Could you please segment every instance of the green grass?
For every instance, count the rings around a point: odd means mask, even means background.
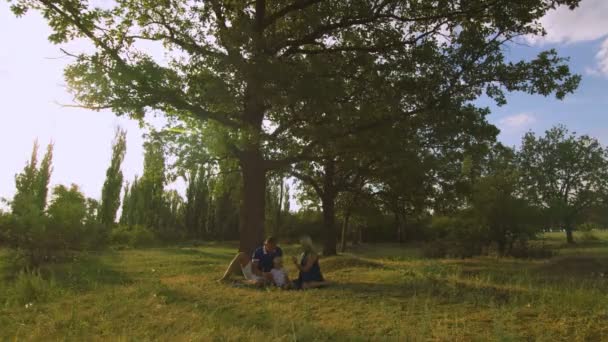
[[[423,260],[416,248],[391,245],[369,245],[357,248],[342,256],[321,259],[324,275],[336,284],[326,289],[303,291],[288,291],[221,285],[215,282],[234,253],[236,246],[228,244],[209,244],[197,247],[182,247],[112,251],[82,255],[72,262],[46,267],[37,274],[11,275],[4,264],[0,287],[0,340],[275,340],[294,341],[323,340],[499,341],[535,340],[544,341],[608,340],[608,280],[601,273],[608,273],[608,236],[602,234],[602,241],[570,247],[562,246],[563,235],[547,234],[545,242],[559,249],[559,255],[549,260],[500,259],[485,257],[462,260]],[[294,249],[288,245],[286,252],[293,255]],[[0,250],[0,262],[7,257]]]

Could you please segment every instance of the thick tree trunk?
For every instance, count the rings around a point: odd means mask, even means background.
[[[340,252],[344,254],[346,247],[346,243],[348,230],[348,226],[351,212],[350,208],[347,208],[344,218],[342,226],[341,239],[340,248]]]
[[[336,247],[337,243],[337,233],[335,227],[335,195],[326,195],[322,201],[323,213],[324,243],[323,254],[327,256],[328,255],[336,255],[337,253]]]
[[[279,200],[276,217],[276,225],[274,234],[276,237],[280,236],[281,231],[282,227],[281,228],[282,222],[281,223],[282,215],[283,202],[284,192],[284,181],[282,177],[281,176],[280,185]]]
[[[402,243],[403,241],[403,223],[399,214],[396,212],[394,215],[397,234],[397,241],[398,243]]]
[[[262,155],[257,151],[244,152],[240,160],[243,178],[243,187],[241,212],[239,226],[240,224],[240,238],[239,251],[249,254],[258,246],[263,242],[264,236],[265,193],[266,183],[266,179],[264,163]]]
[[[253,55],[250,73],[245,91],[243,120],[246,124],[244,135],[246,147],[238,153],[243,179],[242,203],[239,223],[240,235],[239,251],[249,254],[263,242],[264,232],[266,189],[266,164],[261,151],[261,138],[265,109],[263,91],[264,87],[263,74],[260,74],[258,66],[263,58],[259,52]],[[256,17],[260,23],[264,15],[264,2],[258,2],[256,6]],[[257,32],[253,37],[255,44],[261,46],[261,33]]]
[[[568,224],[565,228],[566,232],[567,242],[569,244],[574,244],[573,233],[572,227],[569,225]]]

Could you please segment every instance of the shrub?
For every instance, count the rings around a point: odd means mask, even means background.
[[[158,240],[155,234],[149,229],[141,225],[127,226],[122,226],[122,225],[113,229],[110,235],[110,240],[113,245],[123,245],[131,247],[149,247],[158,244]]]
[[[32,205],[26,210],[22,210],[17,214],[12,215],[4,220],[4,235],[8,246],[15,251],[16,257],[12,259],[25,267],[35,267],[46,261],[53,259],[60,250],[63,250],[61,242],[58,235],[54,230],[48,229],[48,219],[38,210],[36,206]]]
[[[486,234],[482,228],[471,216],[469,211],[463,211],[451,217],[445,216],[435,216],[431,221],[429,234],[433,241],[424,246],[422,251],[425,256],[430,257],[470,257],[481,254],[483,249],[487,244]]]
[[[102,246],[107,234],[100,225],[94,222],[86,223],[87,211],[86,199],[74,184],[70,188],[60,185],[53,189],[53,197],[45,216],[33,198],[26,202],[27,196],[21,196],[18,203],[12,205],[20,209],[12,215],[3,215],[0,219],[0,231],[6,244],[15,251],[14,263],[27,268],[39,266],[43,263],[62,259],[73,251]]]
[[[84,243],[85,237],[84,221],[87,214],[87,207],[85,198],[76,185],[72,185],[69,189],[63,185],[59,185],[54,188],[52,201],[47,211],[48,213],[50,229],[54,230],[57,233],[65,248],[74,249],[80,249]]]
[[[12,222],[13,219],[11,214],[7,213],[4,212],[0,210],[0,246],[6,246],[8,245],[9,231],[9,227]]]
[[[576,227],[577,229],[578,230],[582,232],[590,232],[594,230],[599,228],[600,227],[596,224],[590,222],[586,222],[586,223],[581,224]]]
[[[30,306],[36,303],[44,301],[52,297],[57,290],[58,292],[58,287],[53,279],[47,280],[44,279],[38,270],[28,271],[24,270],[18,273],[11,287],[9,287],[7,292],[8,298],[8,302],[12,302],[14,304]]]
[[[585,242],[595,242],[600,240],[600,238],[596,235],[594,234],[593,230],[583,230],[581,236],[581,240]]]

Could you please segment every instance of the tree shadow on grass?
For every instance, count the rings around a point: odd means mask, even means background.
[[[234,257],[235,253],[231,252],[211,251],[203,250],[200,248],[166,248],[159,251],[170,255],[193,256],[197,256],[209,260],[214,260],[212,261],[227,263]]]
[[[584,255],[568,255],[555,257],[542,261],[531,263],[523,259],[506,259],[498,261],[490,259],[472,260],[460,263],[460,277],[467,278],[485,277],[502,284],[517,283],[523,283],[536,286],[570,283],[576,283],[576,287],[584,287],[595,288],[599,286],[608,286],[608,283],[603,283],[599,280],[608,280],[608,256]]]
[[[553,279],[557,277],[559,278],[573,280],[579,280],[587,278],[604,278],[608,279],[608,257],[577,255],[569,256],[557,257],[532,269],[533,274],[546,278]]]

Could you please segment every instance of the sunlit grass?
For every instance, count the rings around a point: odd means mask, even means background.
[[[560,249],[560,254],[549,260],[498,259],[489,257],[460,260],[423,260],[415,247],[404,248],[394,245],[368,245],[356,248],[343,256],[321,259],[324,274],[336,284],[330,288],[302,292],[220,285],[215,282],[235,251],[234,245],[210,244],[204,246],[114,251],[81,256],[71,263],[45,268],[40,274],[21,274],[22,280],[4,277],[0,289],[0,339],[75,340],[91,339],[226,340],[444,340],[457,341],[516,340],[567,341],[608,339],[608,277],[608,247],[600,243],[592,248],[585,245]],[[290,246],[286,247],[288,255],[296,251]]]

